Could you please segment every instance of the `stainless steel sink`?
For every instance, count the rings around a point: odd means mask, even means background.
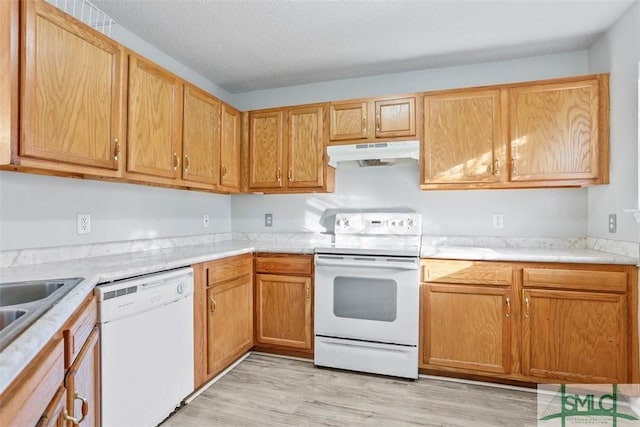
[[[82,278],[68,278],[56,280],[43,280],[19,282],[0,283],[0,351],[5,348],[43,314],[79,283],[84,279]]]
[[[28,312],[22,309],[0,309],[0,331],[1,331],[8,327],[12,323],[18,319],[22,316]]]
[[[0,307],[27,303],[46,298],[65,285],[65,281],[48,281],[46,282],[31,282],[22,284],[18,283],[8,284],[0,284]]]

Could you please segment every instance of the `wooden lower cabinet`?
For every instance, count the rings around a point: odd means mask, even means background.
[[[257,349],[310,357],[313,353],[313,259],[312,255],[258,254],[256,258],[255,297],[255,333]]]
[[[637,267],[633,266],[535,263],[510,263],[438,260],[431,259],[422,261],[421,322],[421,345],[420,368],[427,373],[440,373],[536,383],[638,383]],[[511,281],[508,273],[509,269],[513,272]]]
[[[66,406],[67,393],[65,387],[61,386],[54,396],[47,409],[36,425],[38,427],[66,427],[66,420],[64,414]]]
[[[422,288],[422,299],[424,303],[423,342],[422,364],[427,365],[470,369],[479,371],[508,373],[510,369],[511,335],[511,288],[454,285],[424,284]]]
[[[256,343],[306,350],[310,350],[312,346],[311,309],[311,279],[307,277],[261,274],[256,274]]]
[[[207,298],[209,302],[209,309],[207,326],[208,332],[208,372],[213,373],[218,372],[227,366],[239,356],[247,351],[253,344],[253,297],[252,293],[253,289],[250,277],[242,276],[235,279],[207,288]]]
[[[194,376],[196,389],[201,386],[250,350],[253,345],[253,254],[247,254],[193,265],[195,275],[194,302],[194,341],[195,369]]]
[[[100,334],[95,322],[96,300],[91,294],[69,319],[60,331],[55,334],[50,341],[0,396],[0,426],[69,426],[73,425],[88,426],[100,426]],[[91,324],[91,332],[86,336],[84,330],[86,324]],[[68,359],[70,366],[66,369],[65,363]]]
[[[549,379],[556,379],[560,382],[593,383],[619,383],[627,380],[627,341],[629,337],[626,326],[627,314],[625,295],[606,293],[564,291],[540,289],[532,289],[523,291],[524,304],[523,311],[523,374],[528,376]]]

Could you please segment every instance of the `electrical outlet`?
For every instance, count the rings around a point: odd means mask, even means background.
[[[609,214],[608,217],[608,229],[609,233],[616,233],[617,229],[617,215],[615,214]]]
[[[272,227],[273,223],[273,214],[271,213],[265,213],[264,222],[265,227]]]
[[[205,214],[204,216],[203,214],[203,227],[205,228],[209,228],[210,223],[209,219],[209,215]]]
[[[77,234],[89,234],[91,231],[90,214],[77,214]]]
[[[504,218],[503,214],[494,214],[493,217],[493,228],[496,229],[503,229],[504,227]]]

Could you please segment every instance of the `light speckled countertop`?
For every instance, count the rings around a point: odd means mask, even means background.
[[[72,277],[81,277],[85,279],[47,311],[0,353],[0,394],[62,326],[97,284],[149,273],[191,265],[207,261],[253,252],[277,252],[297,254],[313,254],[314,246],[306,245],[302,242],[251,242],[246,240],[236,241],[231,240],[222,242],[135,252],[80,259],[29,265],[0,269],[0,282],[5,282]]]
[[[223,235],[221,240],[206,241],[196,238],[191,239],[195,244],[171,247],[172,242],[164,240],[161,248],[92,256],[88,255],[70,260],[24,264],[0,269],[0,282],[77,277],[85,279],[80,283],[0,353],[0,393],[4,390],[62,326],[97,284],[144,274],[191,265],[207,261],[253,252],[278,252],[296,254],[312,254],[318,243],[317,236],[309,240],[293,235],[287,235],[280,239],[263,239],[257,234],[233,238]],[[549,262],[562,262],[610,264],[636,264],[638,259],[579,247],[573,248],[538,247],[534,248],[512,247],[451,246],[430,245],[423,238],[422,257],[456,259]],[[4,254],[12,260],[34,256],[30,251],[26,253]],[[115,245],[132,245],[129,243],[119,243]],[[49,250],[46,256],[52,256]],[[94,248],[88,248],[97,253]],[[326,235],[319,238],[326,239]]]
[[[637,265],[637,259],[631,257],[589,249],[577,248],[523,248],[501,247],[494,248],[484,247],[454,246],[422,246],[421,251],[421,258],[473,260],[502,261],[537,262],[570,263],[605,264],[614,264]]]

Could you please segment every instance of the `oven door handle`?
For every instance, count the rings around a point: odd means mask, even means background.
[[[380,269],[412,270],[419,270],[419,263],[417,259],[414,260],[404,261],[385,259],[359,260],[351,258],[320,257],[316,257],[315,262],[315,266],[326,267],[362,267]]]

